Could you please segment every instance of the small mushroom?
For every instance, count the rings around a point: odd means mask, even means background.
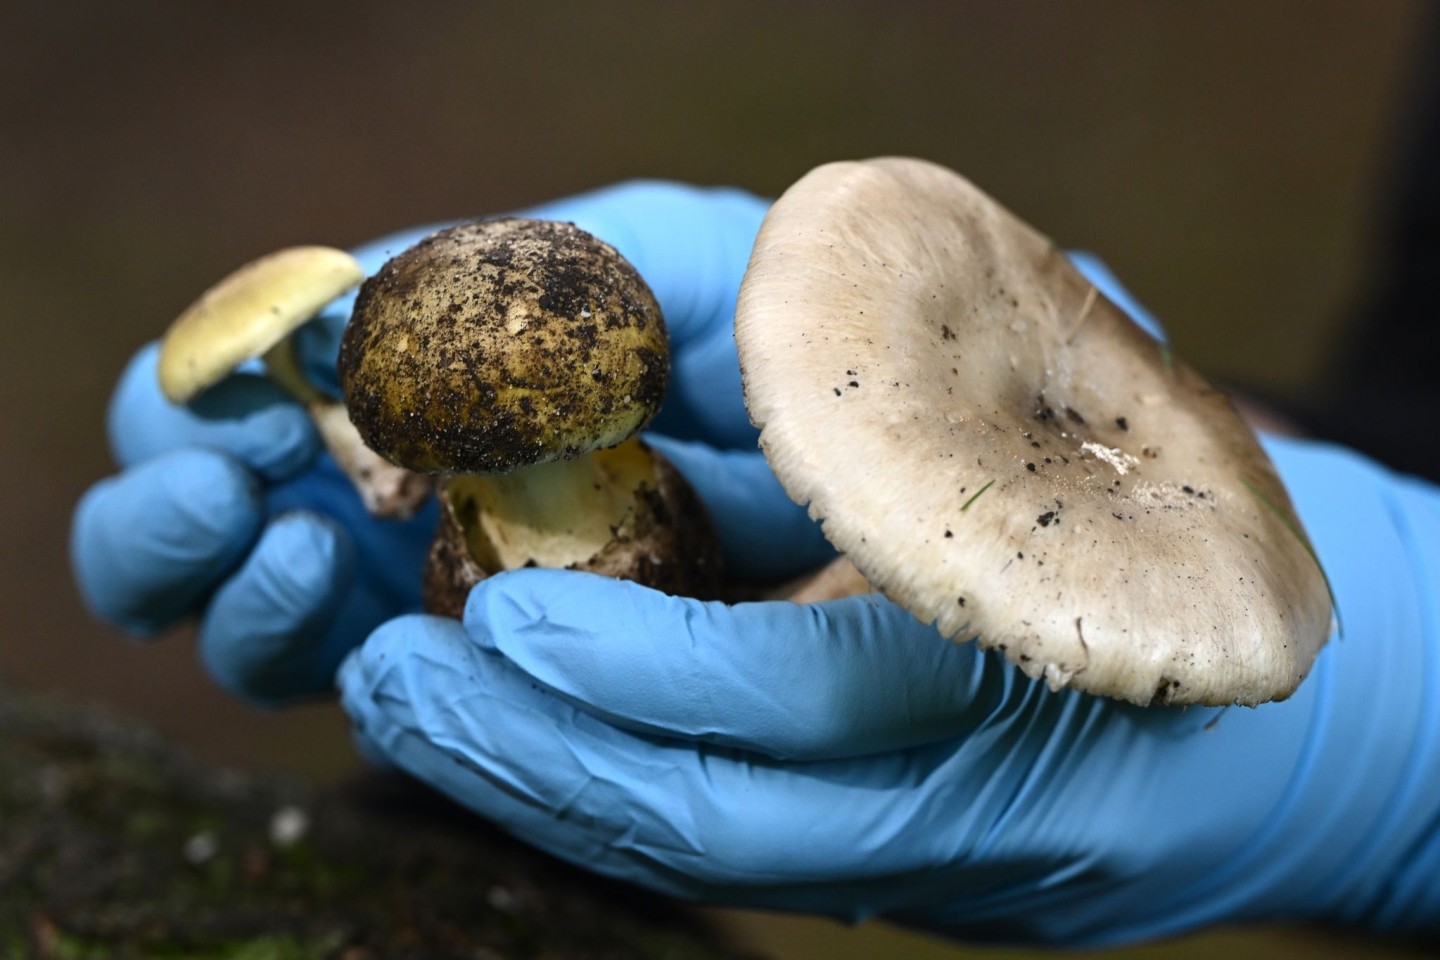
[[[924,161],[888,158],[818,167],[788,190],[764,220],[741,291],[735,322],[747,401],[768,460],[791,496],[805,505],[866,581],[946,636],[996,649],[1033,678],[1138,703],[1252,704],[1285,697],[1300,683],[1332,629],[1327,583],[1273,466],[1224,396],[1147,335],[1077,272],[1058,248],[958,175]]]
[[[440,231],[395,257],[363,285],[341,347],[339,370],[351,416],[368,445],[405,468],[440,475],[441,523],[426,574],[426,606],[434,612],[459,616],[472,584],[500,570],[529,566],[571,568],[628,578],[674,593],[709,596],[717,588],[719,564],[715,538],[700,502],[673,467],[635,436],[659,408],[668,380],[668,344],[659,306],[638,273],[613,248],[568,223],[510,218],[470,222]]]
[[[263,358],[269,376],[307,408],[328,451],[355,485],[367,509],[375,515],[400,518],[411,516],[429,494],[429,479],[396,467],[367,448],[347,416],[344,405],[324,394],[306,379],[295,357],[291,334],[318,314],[329,301],[360,284],[365,274],[359,263],[345,251],[319,246],[285,248],[246,264],[205,292],[173,322],[162,339],[157,371],[160,388],[170,401],[184,405],[249,361]]]

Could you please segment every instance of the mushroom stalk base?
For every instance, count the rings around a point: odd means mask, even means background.
[[[640,489],[648,483],[653,486],[653,464],[648,449],[633,440],[618,447],[584,454],[572,459],[539,464],[504,475],[455,477],[447,482],[447,495],[460,516],[470,552],[484,567],[496,570],[535,566],[562,568],[581,564],[595,555],[620,532],[633,528],[644,505]]]
[[[564,568],[628,579],[674,594],[711,598],[718,594],[720,565],[718,541],[701,502],[673,465],[633,437],[617,447],[585,454],[574,459],[537,465],[504,475],[462,475],[445,478],[438,491],[443,512],[425,577],[425,605],[432,613],[460,616],[471,586],[502,570],[530,567]]]

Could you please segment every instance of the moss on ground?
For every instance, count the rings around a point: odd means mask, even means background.
[[[266,780],[198,764],[145,730],[112,719],[0,690],[0,958],[225,958],[229,960],[432,958],[712,958],[734,955],[667,902],[581,873],[520,845],[409,781],[375,774],[323,794],[297,782]]]

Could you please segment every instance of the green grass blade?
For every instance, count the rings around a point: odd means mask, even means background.
[[[992,478],[965,502],[960,509],[962,513],[969,508],[973,503],[995,483],[995,479]]]

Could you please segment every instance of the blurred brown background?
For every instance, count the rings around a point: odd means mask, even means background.
[[[84,486],[110,469],[102,425],[107,392],[123,361],[204,287],[246,258],[304,240],[346,245],[405,224],[496,211],[629,177],[658,176],[777,192],[817,162],[884,153],[918,154],[957,168],[1063,244],[1098,251],[1168,325],[1179,353],[1216,377],[1286,399],[1321,388],[1375,255],[1378,218],[1394,168],[1410,79],[1431,12],[1418,0],[1165,3],[911,2],[664,4],[393,2],[215,4],[77,0],[28,4],[0,13],[0,476],[0,674],[10,683],[118,706],[222,761],[336,777],[354,764],[341,720],[329,705],[262,717],[212,691],[193,664],[183,635],[148,647],[128,644],[86,617],[70,584],[66,548],[70,508]],[[836,954],[961,957],[980,955],[871,928],[854,933],[828,924],[724,915],[764,950],[794,958]],[[1288,931],[1204,936],[1142,955],[1266,955],[1295,947],[1344,954],[1348,945]]]

